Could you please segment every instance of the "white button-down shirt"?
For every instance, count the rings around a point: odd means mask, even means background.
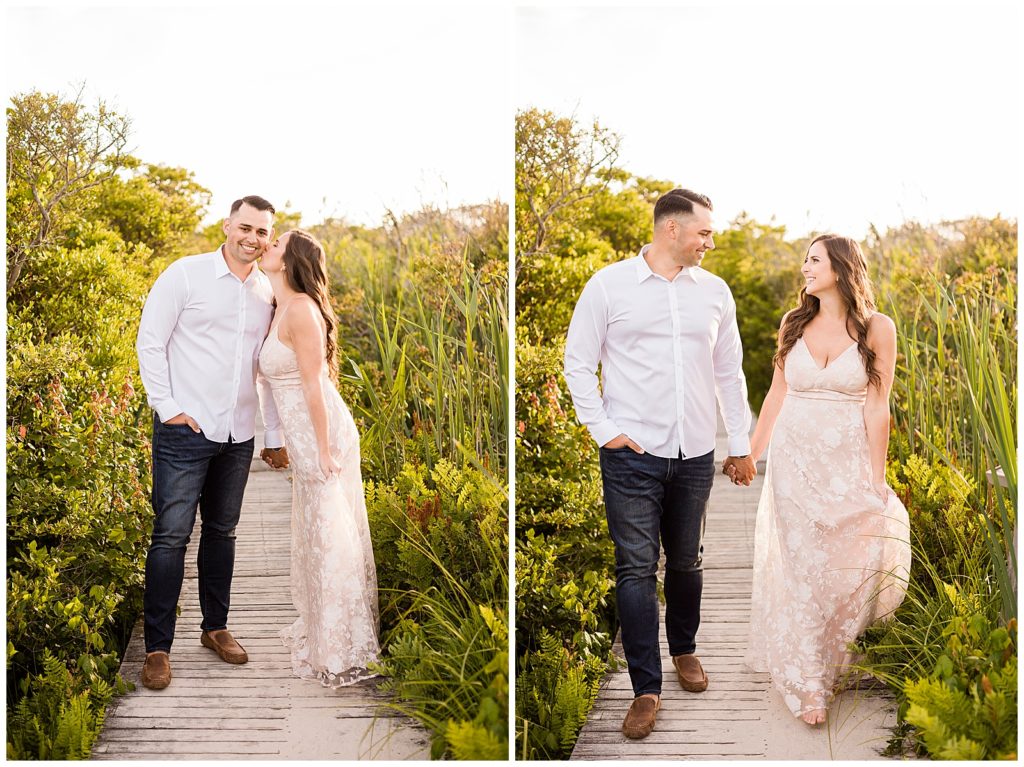
[[[259,399],[257,395],[258,356],[273,316],[272,291],[268,280],[254,264],[244,282],[231,272],[220,250],[210,253],[181,258],[170,265],[155,281],[143,309],[136,346],[142,380],[151,406],[164,422],[183,412],[195,418],[206,438],[214,442],[245,441],[254,436],[256,408],[261,402],[265,429],[264,443],[271,448],[284,444],[281,425],[267,382],[261,379]]]
[[[749,432],[751,422],[734,299],[725,281],[699,267],[683,268],[671,281],[653,272],[644,257],[649,245],[637,256],[601,269],[587,283],[576,306],[567,335],[564,373],[578,417],[600,446],[623,433],[654,456],[693,458],[714,450],[717,428],[715,406],[717,397],[728,436],[729,455],[746,455],[750,453]],[[597,371],[600,362],[602,387],[599,391]]]

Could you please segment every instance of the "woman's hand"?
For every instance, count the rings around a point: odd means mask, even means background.
[[[880,482],[874,481],[872,484],[872,489],[874,492],[880,499],[884,505],[887,505],[891,491],[885,482]]]
[[[333,457],[329,451],[319,451],[319,461],[320,469],[325,479],[329,480],[334,476],[340,474],[342,468],[340,463]]]

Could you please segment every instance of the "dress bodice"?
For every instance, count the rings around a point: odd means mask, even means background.
[[[868,381],[867,373],[856,343],[852,344],[823,368],[819,367],[813,358],[804,340],[801,336],[789,352],[785,361],[785,377],[789,395],[844,401],[863,402],[866,396]]]
[[[260,352],[259,359],[260,372],[268,379],[272,388],[301,386],[301,377],[295,352],[278,339],[278,328],[281,322],[277,322],[270,331]]]

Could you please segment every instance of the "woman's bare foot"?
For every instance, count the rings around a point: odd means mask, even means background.
[[[813,726],[823,724],[826,720],[827,717],[825,709],[812,709],[812,710],[805,712],[801,717],[805,723]]]

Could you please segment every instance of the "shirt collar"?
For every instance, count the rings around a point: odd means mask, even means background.
[[[229,274],[233,274],[227,264],[223,244],[216,252],[217,257],[214,259],[215,265],[215,279],[219,279]],[[243,284],[249,284],[251,281],[259,279],[259,270],[258,265],[254,262],[249,274],[243,282]]]
[[[638,284],[655,275],[646,260],[645,256],[652,244],[646,244],[641,249],[637,257],[637,278]],[[684,267],[679,274],[677,274],[673,281],[683,276],[689,277],[689,279],[695,283],[699,283],[699,272],[701,271],[699,267]]]

